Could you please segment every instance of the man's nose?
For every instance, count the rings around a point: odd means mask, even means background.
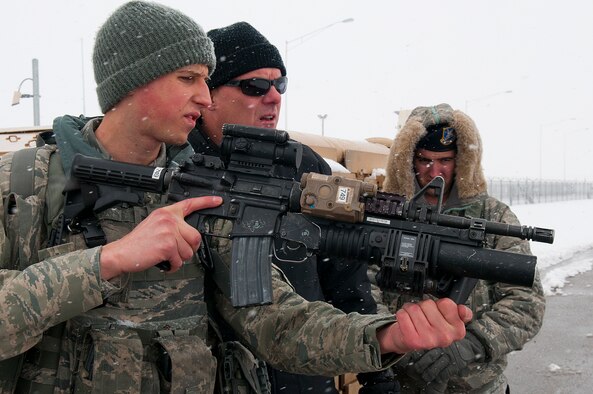
[[[209,87],[204,80],[202,83],[197,84],[196,88],[192,97],[193,101],[203,107],[209,107],[212,103]]]
[[[281,101],[282,97],[280,93],[278,91],[275,86],[271,86],[270,90],[264,95],[263,101],[267,103],[279,104]]]
[[[438,164],[438,162],[434,162],[434,161],[429,164],[430,176],[433,178],[437,176],[442,175],[442,172],[441,165]]]

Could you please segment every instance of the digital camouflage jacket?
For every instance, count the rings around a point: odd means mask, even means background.
[[[486,349],[485,361],[473,363],[458,376],[449,381],[447,393],[483,393],[498,392],[497,387],[503,390],[506,384],[503,372],[507,364],[506,355],[513,351],[519,350],[538,333],[542,325],[545,308],[545,300],[539,276],[536,275],[534,286],[530,288],[480,280],[466,303],[474,313],[474,319],[467,327],[467,331],[475,335]],[[490,221],[519,225],[519,220],[507,205],[487,195],[487,186],[481,165],[482,145],[479,133],[473,121],[460,111],[439,111],[439,115],[456,129],[457,137],[456,174],[452,191],[443,208],[445,214],[483,218]],[[413,168],[413,159],[416,145],[426,132],[425,125],[432,120],[426,118],[433,114],[420,112],[421,116],[411,116],[396,136],[390,149],[384,186],[386,192],[410,196],[419,190]],[[485,247],[494,249],[531,255],[529,242],[512,237],[488,235]],[[421,392],[422,384],[407,377],[405,373],[406,357],[395,366],[402,385],[402,393]],[[384,301],[393,310],[410,298],[404,296],[383,293]]]
[[[180,271],[169,275],[155,268],[136,274],[122,275],[109,281],[101,280],[99,264],[101,246],[88,248],[80,235],[70,235],[65,244],[44,248],[56,205],[45,198],[59,195],[73,154],[77,152],[109,158],[93,134],[101,119],[90,120],[65,116],[57,119],[54,125],[58,147],[41,147],[37,153],[39,159],[34,170],[35,194],[24,199],[9,193],[12,154],[0,159],[0,177],[2,225],[0,234],[0,361],[0,392],[88,392],[151,393],[155,392],[214,393],[217,367],[217,339],[209,322],[208,305],[217,310],[242,343],[258,357],[278,368],[296,373],[334,375],[351,371],[374,371],[392,363],[392,357],[382,357],[375,333],[378,328],[394,321],[392,316],[345,314],[322,302],[307,302],[295,293],[280,271],[272,270],[274,305],[235,309],[219,291],[206,292],[208,277],[195,258],[186,262]],[[97,214],[108,242],[121,237],[131,230],[154,209],[162,205],[162,197],[147,193],[143,206],[120,205]],[[167,157],[165,146],[154,165],[172,166],[191,151],[176,150],[177,157]],[[217,249],[223,260],[229,261],[229,242],[219,244]]]
[[[376,313],[376,304],[371,292],[370,284],[367,274],[367,264],[356,261],[312,255],[304,262],[296,264],[291,262],[280,261],[273,256],[273,261],[283,272],[297,293],[308,301],[326,301],[345,313],[356,312],[363,314]],[[270,377],[272,394],[292,393],[325,394],[337,393],[333,376],[309,376],[292,374],[284,371],[269,367],[268,372]],[[331,175],[331,169],[324,159],[308,146],[304,144],[302,158],[295,179],[299,180],[303,173],[312,172]],[[220,157],[220,149],[209,140],[204,132],[197,128],[191,132],[188,140],[196,152]]]

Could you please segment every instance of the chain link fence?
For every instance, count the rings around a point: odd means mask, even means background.
[[[498,178],[490,178],[488,181],[488,193],[492,196],[510,205],[535,204],[559,201],[593,199],[593,182],[589,181],[564,181],[542,180],[535,180],[531,179],[517,180]]]

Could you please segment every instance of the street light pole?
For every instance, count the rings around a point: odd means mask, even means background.
[[[471,102],[475,101],[479,101],[493,97],[504,94],[509,94],[513,92],[512,90],[505,90],[507,91],[502,91],[490,94],[476,98],[467,100],[465,100],[465,113],[468,113],[468,104]]]
[[[332,23],[290,40],[286,40],[285,44],[284,63],[287,70],[288,70],[288,59],[289,45],[298,42],[297,46],[303,43],[307,40],[337,24],[353,22],[355,20],[352,18],[349,18],[341,20]],[[283,101],[285,124],[285,130],[288,130],[288,89],[283,96]]]
[[[40,100],[39,87],[39,76],[38,63],[38,59],[34,58],[32,61],[32,68],[33,90],[33,100],[34,122],[34,126],[40,126],[40,105],[39,98]]]
[[[317,114],[318,117],[321,121],[321,135],[324,136],[324,122],[328,115],[326,114]]]
[[[14,92],[12,102],[12,106],[20,104],[20,98],[33,98],[34,125],[35,126],[40,126],[40,106],[39,101],[40,97],[39,90],[39,80],[38,63],[38,59],[32,59],[32,78],[26,78],[21,81],[19,85],[18,90]],[[21,93],[22,84],[27,80],[31,80],[33,84],[33,94],[25,94]]]

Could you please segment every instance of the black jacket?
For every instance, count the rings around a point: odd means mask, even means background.
[[[376,304],[371,294],[371,288],[367,273],[367,265],[359,262],[350,262],[343,259],[329,258],[325,256],[313,256],[303,263],[295,264],[274,260],[274,264],[281,268],[299,295],[310,301],[325,301],[345,312],[358,312],[362,314],[376,313]],[[282,394],[295,393],[318,394],[336,393],[333,377],[309,376],[291,374],[268,367],[272,389],[272,393]],[[325,160],[308,146],[303,145],[303,155],[300,168],[297,173],[297,180],[301,179],[302,173],[313,172],[330,175],[332,170]],[[201,153],[211,155],[220,155],[220,149],[214,144],[198,129],[194,129],[189,136],[189,141],[196,153]]]

